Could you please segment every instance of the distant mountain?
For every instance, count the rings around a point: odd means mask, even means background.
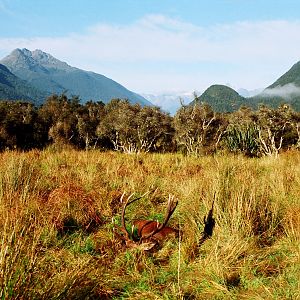
[[[118,98],[127,99],[132,103],[139,103],[143,105],[151,105],[151,103],[141,96],[135,93],[130,91],[118,83],[102,75],[73,67],[40,50],[30,51],[26,49],[16,49],[0,61],[0,63],[6,66],[10,71],[36,88],[50,95],[54,93],[59,94],[65,92],[68,96],[78,95],[83,102],[90,100],[108,102],[113,98]]]
[[[165,111],[169,112],[173,116],[179,108],[181,104],[180,101],[184,101],[182,102],[186,104],[192,101],[190,100],[194,98],[193,93],[193,92],[167,92],[169,93],[153,94],[141,94],[142,96],[148,100],[153,104],[160,107]]]
[[[243,97],[252,97],[257,95],[261,93],[264,89],[260,88],[261,89],[248,90],[243,88],[239,88],[237,91],[239,95],[241,95]]]
[[[33,102],[37,105],[41,103],[42,99],[45,99],[45,93],[41,92],[28,84],[26,81],[22,80],[9,71],[7,67],[1,64],[0,65],[0,100],[21,100]]]
[[[157,94],[140,94],[145,98],[155,105],[160,106],[164,110],[168,112],[172,115],[174,115],[181,105],[180,100],[185,104],[189,103],[195,98],[195,92],[188,91],[182,92],[169,92]],[[264,90],[262,89],[249,90],[241,88],[237,90],[239,95],[245,98],[254,96],[262,92]],[[196,95],[201,95],[201,92],[197,91]],[[225,90],[227,90],[228,86],[225,86]],[[212,91],[207,91],[208,94]]]

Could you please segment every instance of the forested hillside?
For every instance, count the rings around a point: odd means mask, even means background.
[[[292,66],[290,70],[289,70],[268,87],[261,93],[250,99],[256,103],[264,103],[276,107],[283,103],[287,103],[292,106],[295,110],[300,111],[300,62],[298,62]]]
[[[46,94],[40,91],[29,85],[26,81],[22,80],[10,72],[4,65],[0,64],[0,99],[19,100],[25,100],[30,101],[36,104],[40,103],[46,98]]]

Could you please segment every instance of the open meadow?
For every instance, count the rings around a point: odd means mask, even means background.
[[[0,226],[1,230],[0,247],[0,299],[237,299],[300,299],[300,152],[292,151],[281,154],[277,157],[247,158],[241,155],[220,155],[200,157],[184,156],[180,154],[123,154],[115,152],[79,151],[70,149],[59,151],[49,148],[42,151],[34,150],[27,152],[7,151],[0,153]],[[126,221],[129,229],[134,219],[163,219],[169,194],[178,199],[178,205],[168,224],[180,231],[180,238],[169,239],[158,249],[147,251],[137,248],[126,248],[118,232],[121,221],[122,205],[119,200],[124,192],[127,197],[134,192],[136,197],[150,192],[127,208]],[[212,237],[203,243],[199,243],[204,226],[203,219],[211,207],[213,200],[216,225]]]

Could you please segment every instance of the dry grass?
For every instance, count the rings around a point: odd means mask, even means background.
[[[54,152],[50,149],[43,151],[32,151],[27,153],[5,152],[0,154],[0,225],[1,229],[0,250],[0,299],[239,299],[299,299],[300,250],[300,152],[289,152],[276,158],[247,159],[241,156],[221,156],[196,158],[173,154],[156,154],[124,155],[112,152],[102,153],[97,151],[81,152],[73,150]],[[114,232],[115,225],[120,224],[120,196],[124,193],[140,195],[148,191],[152,192],[128,208],[128,224],[130,219],[150,217],[161,220],[169,194],[174,194],[179,200],[179,204],[169,224],[182,231],[182,240],[170,240],[158,252],[146,253],[138,249],[126,250]],[[203,218],[211,206],[214,198],[216,225],[213,237],[199,247],[198,243],[203,227]]]

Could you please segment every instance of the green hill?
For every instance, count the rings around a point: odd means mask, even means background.
[[[238,94],[236,91],[229,87],[224,85],[212,85],[199,97],[198,97],[190,104],[199,103],[206,103],[210,105],[215,111],[224,112],[231,112],[238,109],[241,105],[245,103],[246,99]]]

